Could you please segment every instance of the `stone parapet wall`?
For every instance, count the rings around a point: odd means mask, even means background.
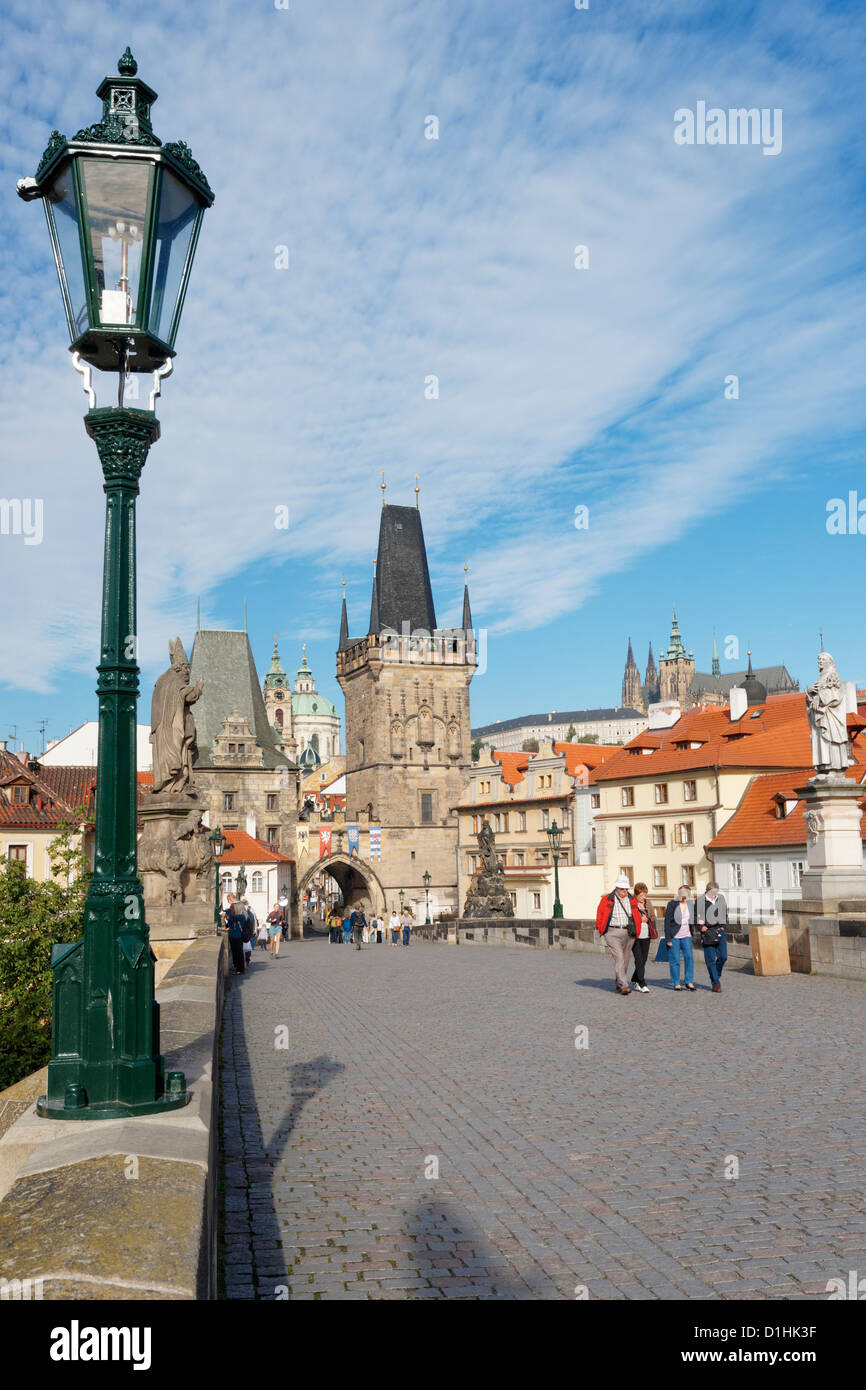
[[[81,1122],[40,1119],[31,1104],[0,1138],[0,1278],[39,1281],[44,1299],[80,1299],[210,1299],[216,1297],[216,1219],[217,1051],[225,985],[226,957],[224,940],[215,937],[191,943],[169,970],[157,991],[161,1016],[161,1044],[167,1068],[184,1070],[192,1101],[181,1110],[129,1120]]]

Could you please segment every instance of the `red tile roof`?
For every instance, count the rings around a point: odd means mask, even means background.
[[[240,830],[223,830],[227,845],[220,859],[221,864],[255,864],[280,862],[295,863],[294,859],[279,852],[275,848]]]
[[[654,731],[652,736],[639,735],[592,772],[589,780],[594,783],[668,774],[717,766],[723,768],[806,768],[811,761],[811,747],[804,692],[770,696],[763,706],[748,709],[739,721],[732,723],[728,706],[700,707],[686,713],[670,728]],[[648,746],[653,750],[648,753],[634,751]],[[697,748],[688,747],[693,742],[700,744]],[[862,740],[857,739],[855,755]]]
[[[556,753],[565,755],[567,774],[577,780],[580,785],[584,785],[588,780],[588,774],[612,756],[622,751],[620,746],[580,743],[558,742],[553,745]]]
[[[807,831],[804,818],[804,803],[796,797],[795,788],[803,786],[815,773],[812,767],[792,772],[767,774],[756,777],[746,790],[735,812],[707,847],[712,852],[728,848],[768,848],[807,845]],[[866,775],[866,764],[860,763],[848,769],[845,776],[860,783]],[[787,801],[796,800],[796,804],[781,820],[776,817],[777,797]],[[861,833],[866,840],[866,811],[861,818]],[[866,787],[862,793],[866,801]]]
[[[19,803],[11,800],[11,795],[0,795],[0,823],[8,827],[54,830],[63,824],[92,818],[94,810],[95,772],[91,767],[41,767],[37,762],[26,768],[16,755],[0,752],[0,785],[23,781],[30,789],[30,803]]]
[[[502,778],[508,785],[513,787],[523,780],[529,763],[529,752],[516,752],[494,751],[492,755],[493,760],[500,762],[502,770],[501,774]]]

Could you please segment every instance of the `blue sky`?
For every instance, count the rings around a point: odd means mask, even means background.
[[[475,623],[487,630],[487,671],[472,683],[474,724],[536,710],[617,704],[628,635],[640,665],[667,640],[673,603],[699,668],[709,669],[713,629],[763,665],[784,661],[804,685],[815,678],[819,627],[844,676],[866,684],[859,590],[866,537],[827,535],[827,501],[866,489],[862,450],[864,416],[863,25],[856,3],[595,3],[577,12],[571,0],[291,0],[288,12],[262,0],[127,9],[99,1],[5,0],[0,75],[4,95],[0,147],[0,452],[3,496],[44,499],[44,543],[0,535],[0,727],[37,749],[42,717],[55,738],[94,713],[104,506],[96,455],[80,421],[87,405],[68,355],[43,214],[15,197],[15,180],[33,172],[52,127],[71,133],[100,115],[94,89],[130,43],[142,77],[159,91],[153,126],[163,140],[187,139],[217,195],[202,232],[175,363],[158,409],[163,431],[144,472],[139,511],[139,598],[144,722],[170,637],[192,641],[198,595],[205,625],[240,626],[243,598],[261,675],[276,631],[289,670],[304,639],[321,688],[343,708],[333,674],[342,575],[346,574],[352,632],[365,627],[384,467],[390,501],[411,502],[416,471],[439,620],[457,620],[467,555]],[[677,146],[673,112],[697,105],[782,109],[783,150],[769,158],[756,146]],[[574,269],[574,246],[589,246],[589,269]],[[278,505],[290,507],[289,531],[273,528]],[[574,529],[575,506],[589,506],[589,529]],[[439,140],[424,139],[427,116],[439,117]],[[275,269],[276,247],[289,247],[289,270]],[[728,375],[739,377],[739,400],[724,398]],[[428,375],[439,377],[439,399],[424,399]]]

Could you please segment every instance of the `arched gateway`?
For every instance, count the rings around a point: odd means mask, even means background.
[[[387,906],[384,890],[378,878],[369,865],[345,854],[339,854],[315,861],[302,876],[298,885],[298,898],[301,903],[305,892],[312,879],[323,872],[330,875],[339,885],[345,905],[350,909],[362,903],[368,914],[373,911],[380,915],[384,914]]]

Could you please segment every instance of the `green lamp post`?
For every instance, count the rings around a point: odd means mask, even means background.
[[[226,837],[221,833],[222,828],[218,827],[208,838],[213,850],[215,867],[215,900],[214,917],[215,931],[219,932],[222,926],[221,915],[220,870],[220,860],[227,844]]]
[[[425,925],[431,925],[429,905],[429,888],[431,876],[428,870],[423,875],[423,881],[425,886],[426,916]]]
[[[563,910],[559,895],[558,867],[563,831],[554,818],[552,825],[546,831],[553,855],[555,880],[555,889],[553,911],[553,919],[563,919]]]
[[[65,1119],[121,1118],[177,1108],[189,1101],[183,1072],[166,1073],[159,1043],[159,1009],[154,996],[154,963],[137,865],[136,826],[136,707],[138,692],[136,605],[135,503],[147,454],[161,432],[153,410],[163,376],[168,376],[201,221],[214,193],[184,142],[163,144],[152,131],[150,113],[157,94],[140,79],[129,48],[118,63],[118,75],[105,78],[96,92],[103,102],[102,120],[68,139],[54,130],[34,176],[18,181],[21,198],[43,200],[76,370],[82,375],[90,406],[83,423],[95,443],[103,473],[106,508],[101,641],[98,681],[99,718],[94,870],[85,904],[83,941],[53,946],[53,1033],[46,1094],[36,1103],[39,1115]],[[125,383],[131,374],[153,373],[148,410],[123,407]],[[97,408],[92,368],[118,374],[117,406]]]

